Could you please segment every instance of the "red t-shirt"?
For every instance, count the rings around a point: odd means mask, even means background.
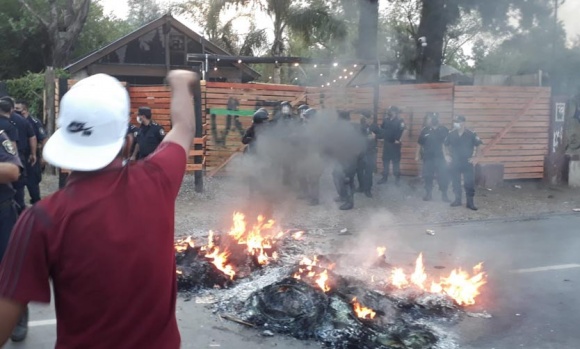
[[[161,144],[153,155],[127,167],[116,161],[101,171],[90,173],[73,173],[63,189],[46,198],[23,213],[14,229],[7,252],[0,268],[0,297],[22,303],[35,302],[51,302],[49,278],[53,280],[57,322],[57,348],[124,348],[157,348],[171,349],[181,347],[175,311],[177,293],[174,248],[174,215],[175,201],[185,172],[186,154],[180,145],[165,142]]]

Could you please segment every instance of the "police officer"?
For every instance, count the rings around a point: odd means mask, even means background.
[[[135,149],[136,145],[136,139],[139,129],[135,126],[133,124],[129,123],[127,131],[124,151],[124,156],[126,159],[130,159]]]
[[[416,161],[423,161],[423,178],[426,192],[423,201],[430,201],[432,198],[433,182],[435,176],[437,176],[439,187],[442,194],[442,200],[445,202],[450,202],[447,194],[448,186],[448,175],[447,164],[444,155],[443,144],[448,135],[449,131],[447,128],[439,123],[439,115],[436,113],[427,113],[427,124],[422,130],[418,139],[418,144],[416,156]]]
[[[312,108],[308,108],[301,113],[303,129],[297,144],[296,150],[299,151],[303,161],[298,161],[297,166],[299,167],[300,187],[302,194],[301,198],[307,199],[310,206],[315,206],[319,204],[320,189],[319,188],[320,178],[324,170],[324,165],[322,160],[317,142],[317,130],[313,126],[316,121],[317,111]]]
[[[297,111],[301,121],[304,122],[305,122],[305,117],[304,113],[311,108],[306,104],[301,104],[297,109]],[[313,108],[312,110],[315,112]]]
[[[450,165],[450,170],[455,200],[451,205],[453,207],[462,206],[461,176],[463,175],[464,186],[466,194],[466,207],[472,210],[478,210],[474,204],[475,186],[473,158],[477,158],[479,147],[482,143],[481,139],[477,135],[476,133],[470,130],[465,127],[466,118],[463,116],[457,116],[454,121],[453,128],[445,141],[445,156],[447,161]]]
[[[387,114],[383,121],[382,125],[378,127],[374,125],[373,130],[377,135],[380,138],[384,140],[382,157],[383,161],[383,175],[378,184],[383,184],[387,183],[388,179],[390,165],[392,162],[393,173],[397,185],[399,184],[400,176],[401,146],[401,138],[405,128],[405,122],[399,117],[400,110],[397,106],[392,106],[387,110]]]
[[[152,120],[152,115],[150,107],[140,107],[138,110],[137,120],[140,124],[140,126],[136,138],[136,146],[133,155],[133,159],[142,159],[154,152],[157,147],[165,137],[165,132],[162,126],[161,126]]]
[[[14,112],[15,108],[15,101],[10,97],[2,97],[3,100],[9,103],[11,108],[10,113],[10,121],[18,130],[18,137],[16,141],[18,153],[22,164],[30,163],[31,165],[35,164],[37,160],[36,158],[37,140],[32,126],[20,115]],[[13,185],[16,192],[14,199],[19,207],[19,214],[26,208],[24,197],[24,191],[28,176],[27,169],[25,166],[20,177]]]
[[[14,111],[25,119],[29,123],[33,130],[37,140],[36,155],[36,160],[33,165],[30,160],[25,163],[27,176],[26,184],[30,197],[30,203],[34,204],[41,199],[39,183],[42,181],[42,165],[40,160],[42,157],[42,149],[48,138],[42,122],[38,119],[31,115],[30,115],[27,102],[21,100],[16,103]]]
[[[273,212],[273,206],[264,183],[265,178],[261,178],[268,169],[266,167],[262,172],[262,167],[267,164],[257,161],[251,164],[252,168],[252,172],[249,176],[249,182],[250,200],[252,204],[252,209],[257,209],[254,216],[260,214],[268,219],[272,218]],[[258,141],[266,131],[269,126],[269,114],[266,109],[260,108],[254,113],[252,125],[246,130],[242,138],[242,143],[247,145],[244,153],[259,160]]]
[[[12,229],[17,221],[18,215],[17,208],[14,199],[15,191],[11,183],[16,182],[20,176],[23,166],[20,160],[15,142],[12,141],[4,130],[0,129],[0,264],[4,256],[10,239]],[[14,342],[19,342],[25,339],[28,331],[28,306],[26,308],[12,333],[11,338]],[[10,105],[0,101],[0,112],[2,112],[0,119],[6,119]]]
[[[348,145],[353,147],[353,151],[347,151],[347,149],[333,149],[333,155],[336,160],[336,164],[332,174],[334,183],[339,196],[335,201],[341,203],[340,210],[351,210],[354,206],[354,180],[357,170],[359,159],[363,154],[364,147],[361,147],[359,152],[357,145]],[[338,118],[337,128],[341,134],[336,138],[345,138],[351,143],[360,137],[360,126],[350,123],[350,113],[345,111],[340,111]]]
[[[377,153],[377,144],[376,139],[371,129],[371,116],[369,112],[364,112],[360,121],[360,129],[361,133],[366,140],[365,150],[363,156],[359,158],[359,162],[357,168],[357,174],[359,185],[358,192],[364,192],[367,197],[372,198],[372,191],[373,173],[375,168]]]

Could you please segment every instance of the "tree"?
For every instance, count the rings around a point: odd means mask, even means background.
[[[261,11],[265,13],[273,20],[273,39],[269,44],[269,54],[274,57],[281,56],[289,49],[287,45],[290,32],[301,36],[305,44],[310,45],[321,38],[330,39],[337,39],[346,37],[346,31],[344,25],[333,17],[329,8],[319,1],[315,1],[310,5],[298,4],[291,0],[214,0],[201,1],[206,6],[200,7],[200,0],[193,0],[182,6],[183,11],[195,16],[195,12],[201,12],[205,15],[206,31],[211,33],[219,27],[220,15],[227,9],[233,9],[241,10],[242,4],[247,11]],[[281,65],[276,65],[273,76],[274,83],[281,83]]]
[[[62,69],[68,62],[73,49],[83,28],[87,18],[91,2],[91,0],[19,0],[19,1],[47,33],[50,50],[50,56],[49,65]]]
[[[135,29],[128,21],[120,19],[111,15],[106,15],[102,6],[99,2],[92,2],[85,25],[78,38],[77,42],[74,46],[71,56],[74,59],[80,58],[122,37]]]
[[[131,26],[135,29],[144,25],[162,16],[167,10],[160,5],[157,0],[127,0],[129,8],[129,15],[127,21]]]
[[[419,77],[421,81],[430,82],[439,81],[439,75],[444,53],[443,49],[445,44],[444,38],[449,28],[460,19],[462,10],[466,12],[475,11],[480,14],[484,25],[488,28],[492,28],[496,30],[509,26],[509,20],[515,17],[519,19],[519,27],[523,30],[533,26],[543,16],[549,16],[550,12],[549,4],[544,0],[490,0],[486,1],[474,0],[421,0],[421,18],[418,30],[419,38],[426,38],[426,46],[419,41],[416,42],[416,48],[419,59]],[[405,0],[392,0],[396,1],[407,1]]]

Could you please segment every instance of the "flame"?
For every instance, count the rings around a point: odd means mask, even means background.
[[[312,259],[305,257],[301,260],[299,264],[300,266],[297,272],[292,276],[296,279],[301,280],[305,278],[311,279],[319,288],[325,292],[329,292],[331,289],[328,283],[329,276],[328,275],[328,270],[334,268],[334,264],[327,266],[323,266],[319,265],[318,259],[316,256]],[[316,267],[319,269],[324,269],[322,272],[318,273],[313,269]]]
[[[234,223],[228,234],[234,238],[239,244],[247,246],[247,250],[250,255],[255,256],[257,261],[261,265],[267,265],[271,260],[275,259],[270,251],[272,250],[274,242],[283,236],[284,232],[279,232],[274,236],[272,233],[275,223],[274,219],[266,222],[264,217],[260,214],[257,218],[257,223],[249,230],[246,223],[244,214],[237,212],[235,212],[233,216]]]
[[[482,262],[473,268],[473,274],[471,275],[459,268],[452,270],[448,277],[441,277],[439,282],[432,281],[428,290],[425,285],[428,278],[424,267],[422,254],[420,254],[416,261],[414,273],[410,276],[410,280],[401,268],[394,268],[391,273],[390,283],[395,287],[400,289],[413,286],[425,291],[436,294],[446,294],[454,300],[460,305],[472,305],[476,303],[475,299],[481,293],[480,289],[486,282],[486,276],[482,269]]]
[[[357,317],[363,319],[372,319],[376,316],[376,312],[369,308],[367,308],[363,306],[357,301],[357,297],[354,297],[351,302],[353,306],[354,311]]]
[[[189,236],[185,239],[182,239],[175,242],[174,245],[176,252],[180,253],[186,251],[189,247],[194,248],[195,244],[191,236]]]
[[[236,273],[233,268],[230,264],[226,264],[229,256],[229,252],[225,251],[220,254],[220,247],[215,247],[211,253],[206,254],[205,258],[214,259],[211,263],[215,265],[218,270],[229,276],[232,281]]]
[[[417,259],[416,261],[414,273],[411,276],[411,282],[415,285],[422,289],[424,289],[424,284],[427,278],[427,277],[423,263],[423,259],[422,252]]]
[[[385,256],[386,248],[387,247],[377,247],[377,251],[378,255],[379,258]]]
[[[302,240],[304,233],[303,231],[299,231],[299,232],[294,233],[292,236],[293,239],[298,240]]]
[[[396,268],[392,270],[391,280],[391,284],[396,287],[400,289],[408,286],[410,284],[409,283],[406,276],[404,272],[401,268]]]

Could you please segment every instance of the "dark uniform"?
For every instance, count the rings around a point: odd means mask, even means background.
[[[27,178],[26,185],[31,199],[29,203],[34,204],[41,200],[39,185],[42,179],[42,169],[41,160],[42,156],[41,147],[42,143],[47,137],[46,132],[40,120],[37,119],[30,115],[25,119],[32,128],[37,139],[38,145],[36,152],[37,162],[33,165],[28,161],[26,161],[26,168]]]
[[[17,220],[17,210],[13,201],[15,192],[11,184],[0,184],[0,262],[1,262],[9,241],[12,229]],[[18,166],[22,169],[22,164],[18,155],[17,149],[13,145],[11,141],[3,130],[0,130],[0,163],[11,163]]]
[[[444,126],[440,125],[423,127],[417,143],[421,146],[421,155],[423,163],[423,176],[426,193],[425,199],[426,201],[431,199],[433,187],[433,181],[436,175],[437,177],[439,188],[442,193],[442,197],[445,202],[449,201],[447,196],[448,184],[449,182],[447,164],[445,160],[443,149],[443,145],[450,131]]]
[[[135,148],[137,143],[136,140],[138,134],[139,128],[133,125],[134,124],[129,124],[128,127],[127,132],[127,136],[129,136],[132,138],[132,142],[131,147],[128,151],[129,151],[129,157],[131,157],[134,152]]]
[[[146,157],[155,151],[158,146],[163,140],[165,136],[165,132],[162,126],[152,121],[148,126],[142,125],[138,130],[136,138],[136,142],[139,146],[139,151],[136,159],[142,159]]]
[[[351,210],[354,206],[354,178],[357,172],[357,167],[360,159],[363,155],[364,147],[360,147],[361,151],[356,151],[356,153],[344,152],[347,150],[333,149],[333,156],[337,161],[332,174],[334,183],[339,196],[335,201],[344,203],[340,207],[341,210]],[[350,139],[352,133],[354,141],[360,134],[360,126],[350,122],[350,115],[346,112],[340,112],[337,128],[342,133],[339,138],[343,138]]]
[[[367,197],[372,197],[372,192],[371,194],[373,179],[373,174],[375,170],[377,154],[377,143],[369,124],[365,123],[361,120],[360,131],[366,140],[366,145],[364,153],[359,159],[357,169],[357,174],[359,185],[359,191],[364,192]]]
[[[392,162],[393,174],[397,183],[399,182],[400,176],[401,146],[400,140],[405,128],[405,122],[397,115],[390,114],[391,118],[385,118],[381,126],[374,125],[372,130],[376,133],[378,137],[384,140],[382,157],[383,163],[383,176],[379,183],[380,184],[386,183],[388,179],[390,165]]]
[[[26,119],[16,113],[12,113],[10,117],[10,121],[18,130],[18,137],[16,140],[18,152],[21,162],[25,167],[22,174],[17,182],[13,183],[16,193],[14,199],[19,207],[19,213],[23,211],[26,207],[24,198],[25,196],[24,190],[28,180],[28,165],[29,161],[28,160],[32,150],[30,148],[29,138],[36,136],[32,127]]]
[[[298,137],[295,148],[296,153],[300,154],[301,160],[296,162],[298,172],[301,194],[299,198],[308,200],[308,204],[312,206],[318,205],[320,201],[320,178],[324,170],[324,167],[320,152],[320,146],[316,131],[311,125],[315,121],[317,113],[315,109],[309,108],[302,111],[302,129]],[[304,105],[298,108],[300,110],[305,106]]]
[[[473,200],[475,193],[474,167],[470,160],[476,147],[482,144],[482,142],[475,132],[465,129],[461,136],[458,130],[451,131],[445,141],[445,145],[449,150],[451,158],[450,171],[455,199],[451,206],[457,206],[461,205],[462,198],[461,179],[461,174],[463,177],[467,204],[469,208],[473,207]]]

